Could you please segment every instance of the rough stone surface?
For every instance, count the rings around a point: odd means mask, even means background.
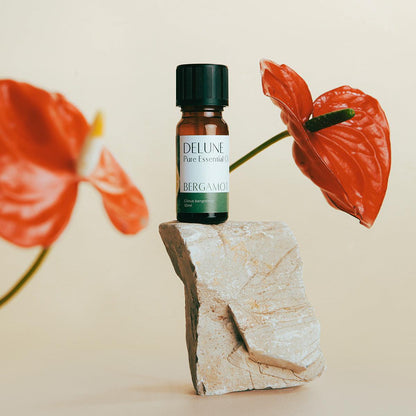
[[[302,264],[298,247],[292,232],[285,224],[277,222],[228,222],[218,225],[207,225],[172,222],[160,224],[159,230],[176,272],[185,285],[186,334],[192,380],[197,394],[208,395],[255,389],[283,388],[301,385],[320,375],[324,369],[324,361],[319,345],[320,331],[319,324],[306,298],[302,278]]]

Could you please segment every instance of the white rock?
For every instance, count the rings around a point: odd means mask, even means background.
[[[185,285],[186,333],[192,379],[197,393],[211,395],[245,390],[289,387],[301,385],[320,375],[324,369],[324,361],[319,345],[320,331],[319,324],[306,298],[302,278],[302,264],[298,247],[292,232],[285,224],[276,222],[228,222],[218,225],[207,225],[172,222],[160,224],[160,233],[176,272]]]

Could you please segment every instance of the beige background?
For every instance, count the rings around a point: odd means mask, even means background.
[[[64,93],[90,119],[98,108],[106,113],[106,141],[145,195],[152,213],[149,227],[136,237],[118,235],[105,216],[98,194],[87,185],[82,186],[70,225],[54,247],[45,265],[20,296],[0,311],[0,407],[6,415],[41,415],[260,414],[316,415],[389,414],[415,414],[414,387],[416,338],[415,219],[416,146],[414,104],[416,90],[414,1],[359,0],[339,1],[111,1],[0,1],[0,77],[11,77]],[[262,95],[257,61],[263,56],[291,66],[308,81],[313,96],[347,83],[380,99],[391,124],[393,165],[387,198],[374,228],[368,231],[353,218],[329,207],[317,188],[297,170],[291,156],[291,138],[278,144],[232,174],[231,220],[285,220],[294,230],[302,249],[306,290],[322,324],[322,345],[329,368],[322,378],[304,388],[280,392],[239,393],[217,398],[194,397],[188,371],[184,332],[184,306],[182,285],[175,275],[157,233],[158,223],[175,218],[174,129],[181,112],[175,108],[175,65],[190,62],[224,63],[229,66],[231,103],[224,116],[230,126],[232,160],[284,128],[277,109]],[[0,289],[5,291],[35,256],[38,249],[22,250],[0,240]]]

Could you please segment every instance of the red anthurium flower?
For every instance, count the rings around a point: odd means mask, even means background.
[[[104,206],[109,218],[118,230],[126,234],[135,234],[147,224],[148,212],[143,196],[107,149],[102,147],[101,131],[103,122],[99,116],[90,128],[81,112],[60,94],[52,94],[28,84],[7,80],[0,80],[0,236],[13,243],[23,247],[40,246],[49,247],[61,234],[69,220],[76,200],[78,185],[81,181],[89,181],[101,194]]]
[[[325,197],[331,205],[358,218],[363,225],[371,227],[377,216],[385,195],[391,164],[391,157],[389,127],[386,116],[377,100],[361,91],[345,85],[325,93],[313,102],[307,83],[293,70],[285,65],[278,65],[268,60],[262,60],[260,64],[261,68],[263,91],[282,110],[281,117],[294,139],[293,150],[294,159],[301,171],[320,187]],[[347,108],[353,109],[356,115],[349,120],[315,132],[308,131],[304,126],[307,119]]]

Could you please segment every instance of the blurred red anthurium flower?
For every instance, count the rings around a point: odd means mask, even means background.
[[[92,184],[101,194],[105,210],[115,227],[124,234],[136,234],[147,224],[148,210],[143,196],[107,149],[102,146],[102,120],[99,114],[91,127],[87,122],[81,112],[60,94],[52,94],[28,84],[7,80],[0,80],[0,236],[13,243],[23,247],[40,246],[49,247],[60,235],[69,221],[76,199],[79,182],[86,181]]]
[[[262,77],[263,92],[282,110],[281,117],[294,139],[293,154],[296,163],[303,173],[319,186],[325,197],[332,206],[348,213],[359,219],[364,226],[371,227],[378,214],[386,192],[391,163],[390,137],[389,126],[385,114],[377,100],[361,91],[346,85],[324,93],[313,102],[308,86],[296,72],[286,65],[279,65],[269,60],[262,60],[260,64]],[[310,117],[315,117],[346,108],[355,110],[355,116],[349,120],[315,132],[308,131],[304,126]]]

